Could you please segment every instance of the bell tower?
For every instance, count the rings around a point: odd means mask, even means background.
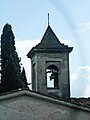
[[[69,71],[69,53],[72,51],[73,47],[68,47],[68,45],[65,45],[61,43],[51,28],[49,24],[48,26],[43,37],[42,36],[41,42],[31,49],[27,55],[31,60],[32,84],[32,90],[40,93],[48,95],[55,96],[63,98],[70,98],[70,88]]]

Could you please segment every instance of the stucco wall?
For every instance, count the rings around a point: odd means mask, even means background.
[[[28,91],[21,91],[7,95],[4,95],[0,97],[0,120],[90,120],[90,109],[75,105],[73,105],[73,104],[61,101],[55,99],[40,95],[36,93]]]
[[[69,74],[69,56],[67,52],[65,53],[36,53],[35,56],[33,56],[31,64],[32,66],[32,88],[33,90],[38,92],[47,94],[51,92],[49,91],[48,93],[47,84],[47,76],[46,72],[47,68],[51,65],[55,65],[58,69],[58,92],[53,93],[55,96],[56,94],[57,93],[57,96],[65,98],[69,98],[70,96],[70,89]]]

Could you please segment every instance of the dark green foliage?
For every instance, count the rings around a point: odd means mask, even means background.
[[[6,24],[3,29],[3,34],[1,36],[1,51],[2,65],[2,70],[4,65],[5,66],[7,61],[8,61],[10,55],[12,55],[13,58],[16,66],[20,72],[20,70],[19,59],[16,51],[15,44],[15,40],[13,39],[15,39],[14,35],[12,31],[11,25],[7,24]]]
[[[14,34],[13,34],[11,25],[7,24],[6,24],[3,29],[3,32],[1,36],[1,67],[2,71],[1,82],[3,90],[4,91],[8,91],[16,89],[25,87],[25,85],[23,83],[21,76],[21,68],[20,63],[21,59],[19,58],[17,53],[16,50],[15,46],[15,42],[14,38],[15,40]]]
[[[27,80],[25,71],[24,66],[21,73],[21,77],[23,82],[25,86],[26,88],[27,86]]]
[[[4,91],[9,91],[24,87],[24,85],[20,78],[17,70],[15,66],[14,61],[12,57],[13,56],[10,56],[6,66],[5,65],[4,75],[4,79],[3,83],[4,81],[3,88],[4,88],[3,91],[6,92]]]

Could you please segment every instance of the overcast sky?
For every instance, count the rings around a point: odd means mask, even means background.
[[[0,35],[2,32],[3,26],[7,23],[11,24],[12,26],[13,32],[15,36],[16,48],[19,55],[22,59],[22,62],[26,70],[26,72],[29,83],[31,79],[30,76],[30,59],[27,58],[27,54],[31,48],[37,44],[41,39],[47,27],[47,19],[48,21],[47,15],[49,12],[50,16],[50,25],[53,30],[61,42],[72,47],[74,47],[73,51],[70,54],[70,72],[71,92],[71,96],[76,97],[90,97],[90,51],[90,44],[89,46],[90,40],[90,0],[40,0],[0,0]]]

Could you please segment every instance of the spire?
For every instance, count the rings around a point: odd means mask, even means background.
[[[48,14],[48,27],[49,25],[49,12]]]

